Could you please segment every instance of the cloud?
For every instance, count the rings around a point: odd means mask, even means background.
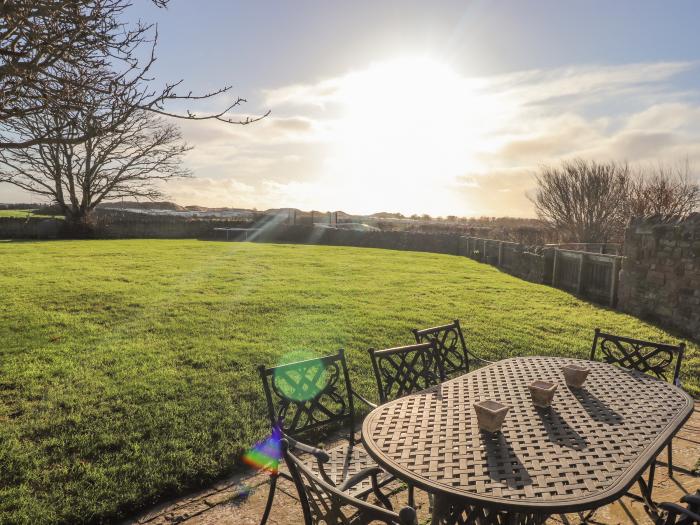
[[[297,84],[274,89],[263,90],[264,100],[265,105],[273,108],[281,106],[293,105],[300,106],[309,105],[323,108],[327,104],[338,100],[340,91],[343,84],[344,78],[340,77],[321,81],[315,84]]]
[[[173,180],[161,185],[161,189],[165,192],[167,196],[177,202],[190,205],[218,206],[222,207],[234,205],[240,207],[253,207],[256,196],[255,188],[234,178],[222,178],[198,177]]]
[[[633,93],[642,94],[656,91],[661,83],[671,80],[674,76],[692,69],[698,65],[693,62],[661,62],[659,63],[642,63],[610,66],[596,65],[579,66],[546,70],[535,70],[494,77],[484,83],[491,89],[497,89],[512,97],[519,99],[524,104],[547,104],[574,97],[580,102],[590,101],[593,97],[599,102],[601,98]]]
[[[452,85],[433,93],[429,83],[424,101],[414,101],[408,94],[396,91],[391,81],[406,70],[399,62],[387,65],[376,64],[332,78],[263,90],[263,106],[272,108],[273,115],[251,126],[187,123],[182,133],[196,148],[187,159],[191,167],[207,179],[206,190],[217,203],[228,194],[234,206],[242,202],[256,202],[259,207],[295,206],[320,209],[352,208],[361,195],[365,206],[401,209],[399,199],[413,206],[427,205],[444,208],[405,210],[438,214],[532,215],[532,208],[526,194],[533,189],[533,175],[539,166],[578,156],[634,162],[700,158],[700,107],[694,101],[698,93],[679,88],[674,78],[697,67],[695,62],[665,62],[618,65],[581,65],[549,70],[530,70],[489,77],[465,77],[438,69]],[[213,180],[233,178],[246,185],[247,191],[236,191],[228,184],[212,191]],[[190,183],[178,196],[203,195]],[[393,143],[394,127],[407,145],[402,148]],[[424,159],[428,145],[438,153]],[[420,187],[431,189],[421,196]]]
[[[169,182],[165,190],[177,203],[219,206],[276,207],[294,206],[322,210],[345,208],[349,211],[379,211],[383,209],[435,214],[532,215],[532,207],[526,196],[533,188],[533,175],[540,166],[577,156],[634,163],[686,160],[700,164],[700,109],[698,92],[680,84],[677,77],[698,67],[695,62],[664,62],[617,65],[580,65],[548,70],[531,70],[487,77],[465,77],[450,69],[430,66],[441,82],[412,69],[426,66],[421,60],[374,64],[331,78],[263,89],[261,108],[272,108],[272,115],[248,127],[212,121],[178,121],[186,141],[195,147],[185,159],[197,178]],[[0,185],[0,200],[23,200],[21,192]],[[232,118],[255,117],[254,107],[250,115],[238,114]]]
[[[191,121],[185,120],[181,125],[183,138],[196,147],[203,147],[220,144],[230,145],[245,144],[283,144],[312,141],[322,139],[323,126],[320,122],[305,116],[295,116],[282,117],[269,116],[258,122],[246,125],[228,124],[213,120],[209,121]],[[228,115],[235,120],[243,119],[251,115]]]

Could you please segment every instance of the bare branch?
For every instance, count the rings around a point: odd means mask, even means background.
[[[124,13],[131,4],[131,0],[0,0],[0,149],[23,149],[45,144],[80,144],[92,137],[117,130],[134,112],[145,110],[164,116],[190,120],[217,120],[228,124],[247,125],[266,117],[269,113],[254,118],[236,119],[229,116],[229,111],[247,101],[241,97],[214,114],[201,114],[189,109],[182,113],[167,108],[170,103],[188,100],[196,102],[229,93],[232,87],[226,86],[209,92],[180,94],[176,92],[183,80],[155,87],[150,71],[156,60],[158,34],[156,25],[140,23],[130,26],[121,22]],[[105,115],[96,114],[92,126],[77,132],[75,126],[60,128],[55,126],[43,129],[36,135],[19,138],[11,131],[15,121],[45,112],[55,114],[60,111],[67,115],[81,110],[81,104],[94,99],[101,99]],[[159,7],[166,7],[169,0],[151,0]],[[85,70],[102,72],[100,77],[84,74]],[[63,125],[70,123],[69,117],[56,121]],[[146,57],[142,59],[144,47],[151,47]],[[117,114],[110,107],[119,107],[121,113]],[[130,107],[124,105],[125,100],[132,102]]]

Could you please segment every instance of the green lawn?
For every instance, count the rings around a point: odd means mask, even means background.
[[[592,305],[552,288],[528,283],[463,257],[359,248],[153,240],[0,243],[0,523],[79,523],[115,520],[167,496],[206,483],[237,468],[240,454],[268,430],[256,364],[274,364],[290,353],[301,350],[327,353],[346,347],[355,388],[376,399],[366,348],[411,343],[410,329],[461,318],[473,350],[489,358],[536,354],[587,356],[594,327],[665,341],[676,341],[663,331],[633,318]],[[694,395],[700,394],[700,351],[691,344],[684,369],[685,384]]]
[[[30,217],[35,218],[53,218],[62,219],[65,217],[56,215],[51,215],[35,214],[33,209],[26,209],[24,210],[0,210],[0,218],[4,217],[15,218],[26,218]]]

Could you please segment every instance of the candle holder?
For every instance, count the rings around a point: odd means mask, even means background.
[[[566,384],[570,387],[577,388],[582,387],[585,382],[590,371],[588,368],[578,365],[570,364],[563,367],[562,368]]]
[[[528,385],[534,405],[538,407],[545,408],[550,406],[557,388],[556,384],[548,381],[538,380]]]
[[[492,433],[498,432],[500,431],[506,415],[510,408],[509,406],[494,400],[486,400],[473,404],[476,411],[478,424],[481,430]]]

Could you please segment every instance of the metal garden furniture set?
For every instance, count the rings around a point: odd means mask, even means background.
[[[552,357],[511,358],[493,363],[479,359],[468,351],[458,320],[450,324],[414,332],[416,344],[383,350],[369,350],[381,404],[377,407],[352,389],[343,350],[334,355],[270,368],[260,367],[271,424],[282,434],[282,452],[290,474],[274,469],[262,523],[267,522],[279,475],[292,480],[297,487],[306,523],[347,524],[378,522],[401,525],[416,524],[412,487],[419,487],[433,496],[433,524],[541,524],[552,514],[593,510],[622,496],[634,482],[639,483],[641,499],[655,516],[672,516],[665,506],[660,514],[651,497],[656,458],[691,414],[694,402],[676,386],[684,346],[661,345],[596,331],[590,358],[602,358],[603,363]],[[528,382],[541,379],[563,383],[561,366],[584,362],[591,372],[584,389],[560,389],[550,409],[536,408],[528,397]],[[490,397],[512,406],[502,432],[494,434],[479,431],[471,404]],[[325,451],[302,443],[298,435],[329,425],[342,425],[348,431],[347,444]],[[396,513],[381,488],[396,478],[409,485],[408,505]],[[362,424],[361,443],[355,438],[355,400],[373,409]],[[487,365],[470,372],[470,361],[482,361]],[[671,366],[673,385],[648,376],[664,379]],[[311,456],[312,462],[299,460],[301,453]],[[366,501],[373,494],[381,507]],[[648,482],[642,478],[648,467]]]

